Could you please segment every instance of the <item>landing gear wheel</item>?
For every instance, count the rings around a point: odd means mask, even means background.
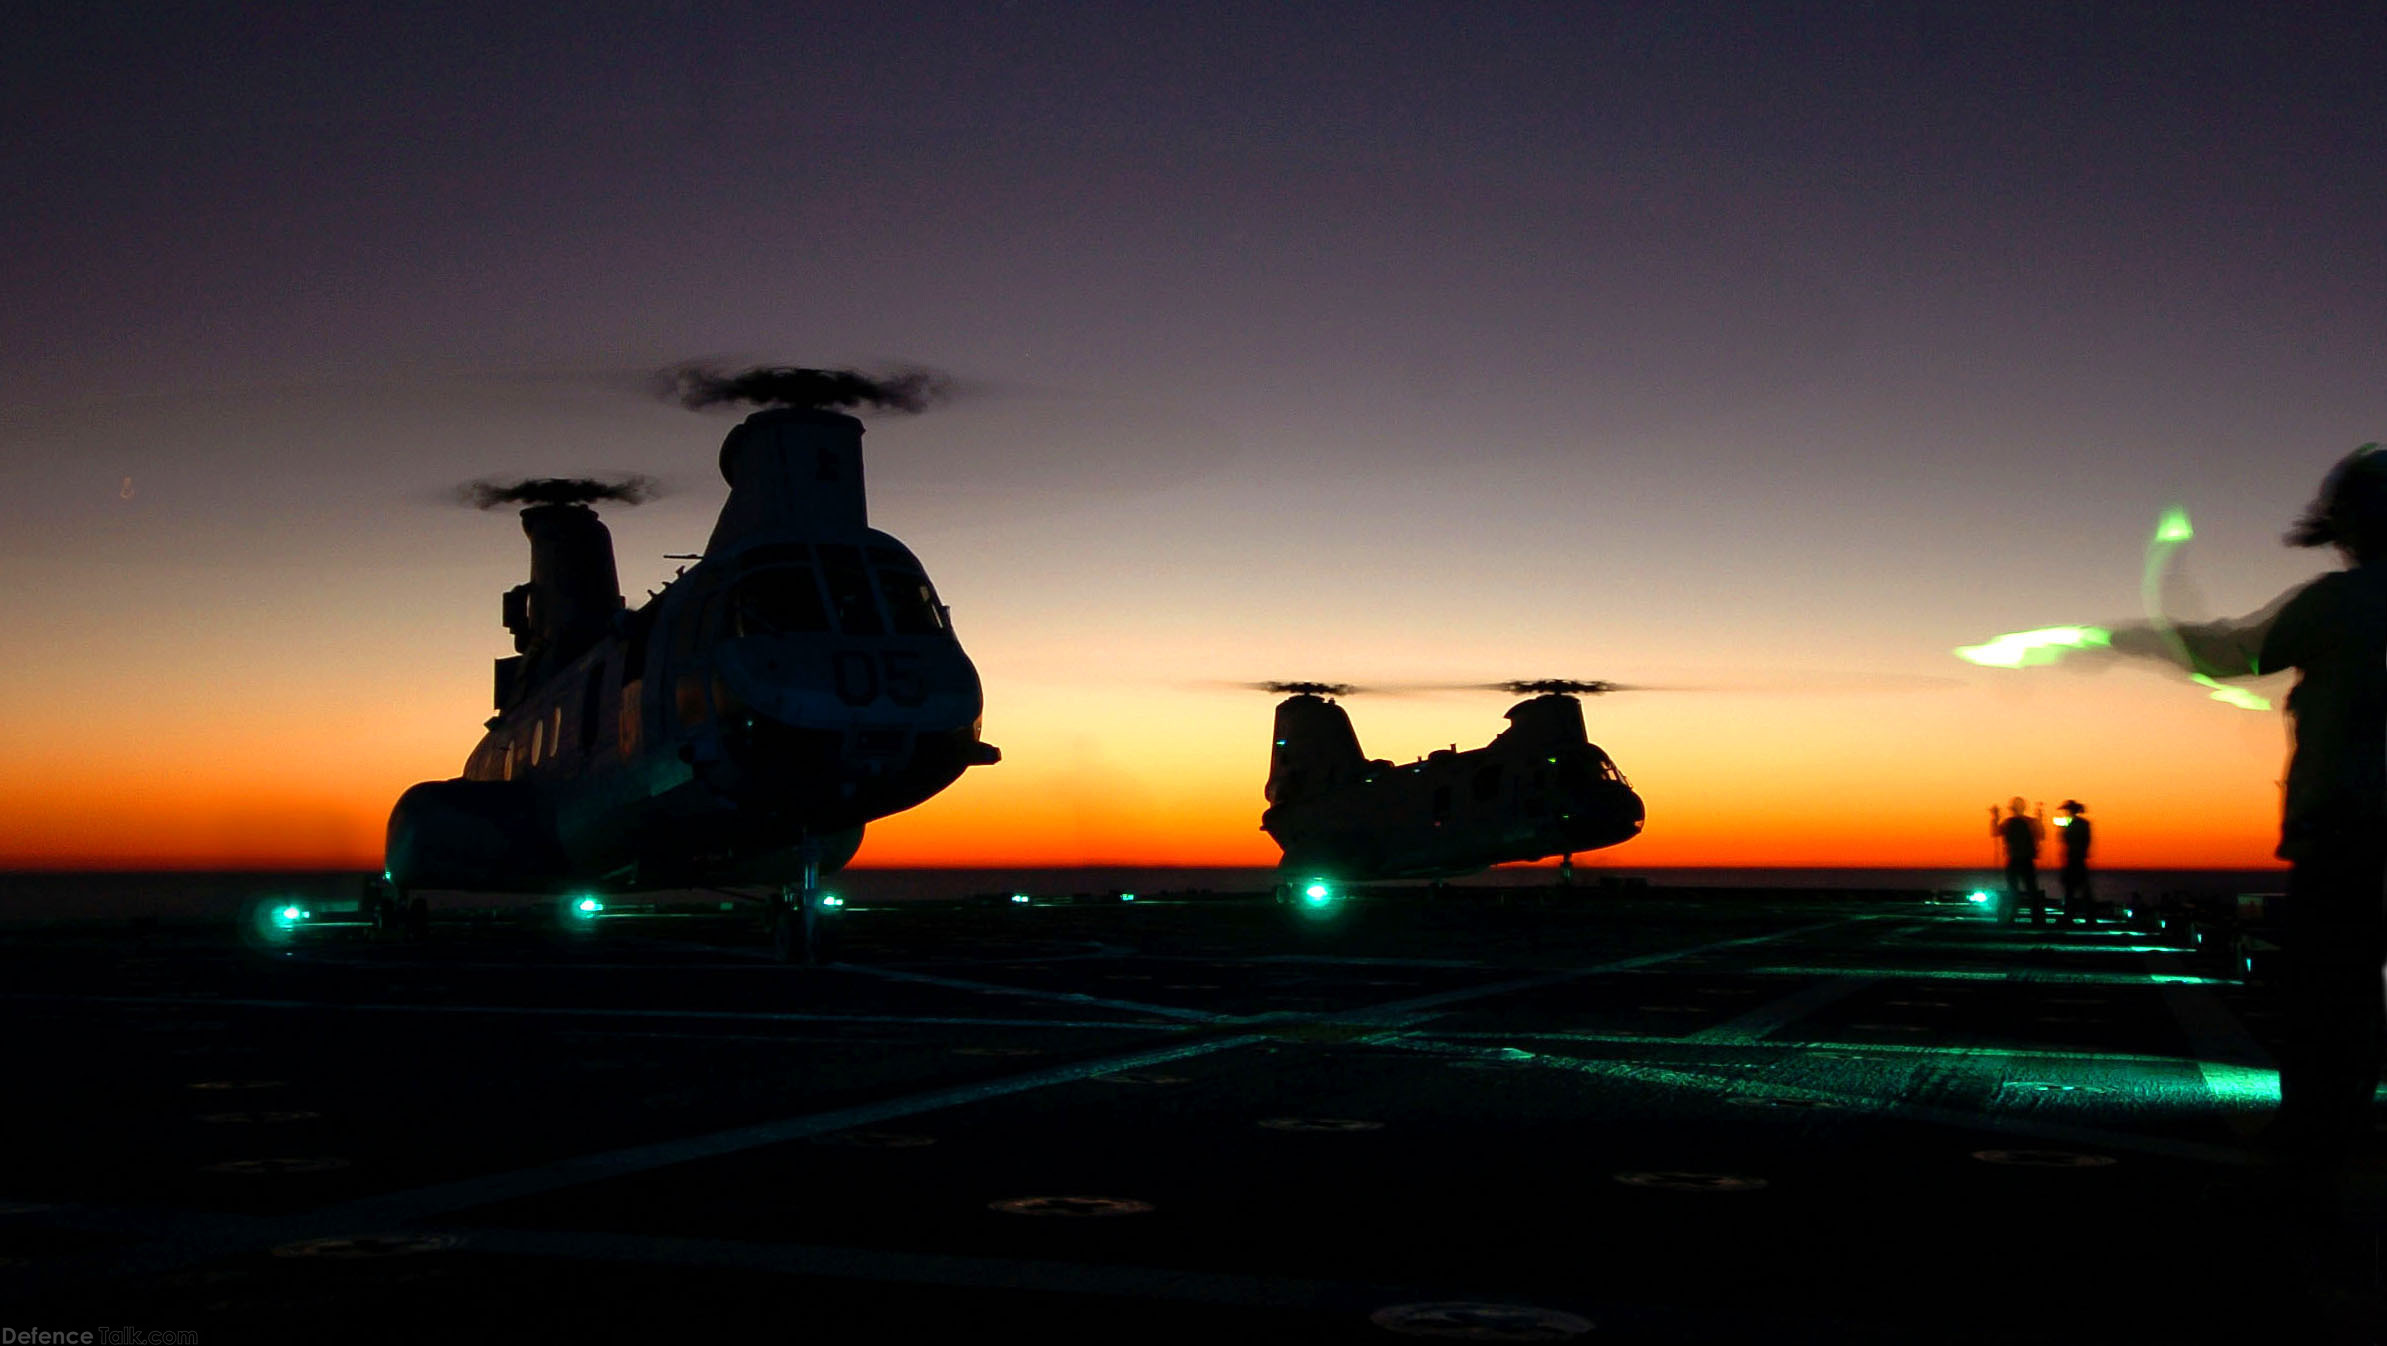
[[[375,934],[388,934],[398,922],[398,903],[392,887],[384,878],[374,877],[363,881],[359,907],[360,915]]]

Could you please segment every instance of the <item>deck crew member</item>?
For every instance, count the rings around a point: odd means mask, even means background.
[[[2298,680],[2286,703],[2294,740],[2285,787],[2280,855],[2293,863],[2281,919],[2281,983],[2285,1039],[2280,1052],[2281,1107],[2269,1137],[2276,1149],[2322,1166],[2339,1161],[2368,1135],[2387,1026],[2381,967],[2387,960],[2387,452],[2371,443],[2333,467],[2311,507],[2284,539],[2295,547],[2333,546],[2350,565],[2311,581],[2246,620],[2173,628],[2151,624],[2115,629],[2112,648],[2123,653],[2167,659],[2214,678],[2297,670]]]
[[[2026,905],[2030,906],[2033,925],[2042,924],[2046,904],[2038,884],[2036,863],[2039,845],[2044,835],[2044,805],[2034,814],[2025,814],[2025,799],[2016,795],[2008,804],[2009,814],[2001,822],[1996,805],[1990,806],[1991,833],[2004,847],[2007,900],[2003,919],[2010,923],[2019,921],[2021,909]]]
[[[2085,923],[2091,919],[2093,900],[2088,867],[2093,826],[2085,816],[2085,806],[2075,800],[2066,800],[2059,808],[2059,815],[2055,821],[2061,832],[2063,856],[2062,881],[2064,918],[2073,923]]]

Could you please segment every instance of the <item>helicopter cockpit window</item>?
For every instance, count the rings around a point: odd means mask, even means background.
[[[926,576],[918,572],[882,567],[876,572],[894,631],[899,634],[934,634],[944,629],[938,602]]]
[[[731,634],[738,636],[770,635],[828,631],[828,615],[814,571],[809,565],[782,565],[748,573],[739,579],[731,601]]]
[[[823,544],[819,548],[830,603],[839,631],[847,635],[882,635],[886,629],[859,547],[841,544]]]

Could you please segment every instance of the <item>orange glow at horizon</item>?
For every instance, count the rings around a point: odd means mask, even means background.
[[[1645,836],[1576,861],[1594,868],[1995,868],[1986,807],[2017,792],[2050,808],[2073,796],[2089,803],[2099,868],[2268,868],[2283,747],[2278,716],[2232,711],[2151,675],[2084,679],[2014,675],[1978,686],[1885,695],[1609,697],[1586,704],[1591,729],[1649,803]],[[408,783],[453,775],[477,732],[483,681],[466,673],[411,687],[364,672],[345,684],[327,666],[324,679],[212,695],[203,688],[168,695],[87,669],[99,698],[120,709],[111,735],[93,738],[80,716],[11,720],[0,797],[0,867],[16,869],[378,868],[386,809]],[[857,867],[1271,866],[1278,851],[1258,828],[1272,698],[1225,692],[1077,687],[1003,675],[990,673],[987,734],[1006,754],[921,807],[870,825]],[[1350,701],[1365,750],[1401,762],[1450,744],[1477,747],[1501,726],[1498,696]],[[2052,834],[2042,866],[2057,863]]]

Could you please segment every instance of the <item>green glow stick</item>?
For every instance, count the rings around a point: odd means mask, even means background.
[[[2071,650],[2106,647],[2112,642],[2110,629],[2090,626],[2064,626],[2001,635],[1982,645],[1959,647],[1953,652],[1959,657],[1982,666],[2012,668],[2032,667],[2055,663]]]
[[[2251,711],[2269,711],[2273,705],[2267,698],[2244,689],[2223,684],[2202,674],[2192,675],[2193,681],[2211,690],[2211,699]]]
[[[2152,626],[2165,640],[2180,663],[2192,669],[2191,679],[2211,692],[2212,699],[2243,709],[2261,711],[2272,709],[2269,700],[2255,693],[2222,684],[2207,673],[2162,610],[2161,591],[2163,577],[2180,545],[2192,540],[2195,532],[2185,507],[2173,504],[2165,509],[2148,544],[2142,578],[2142,600]]]
[[[2245,710],[2268,711],[2272,703],[2258,694],[2221,683],[2206,672],[2161,608],[2161,582],[2179,546],[2194,539],[2193,523],[2184,507],[2172,504],[2163,511],[2148,544],[2142,578],[2142,599],[2152,627],[2165,641],[2178,662],[2190,668],[2193,681],[2209,690],[2213,699]],[[1981,645],[1958,647],[1953,653],[1969,662],[1986,667],[2025,668],[2056,663],[2073,650],[2111,647],[2112,630],[2093,626],[2063,626],[2005,634]]]

